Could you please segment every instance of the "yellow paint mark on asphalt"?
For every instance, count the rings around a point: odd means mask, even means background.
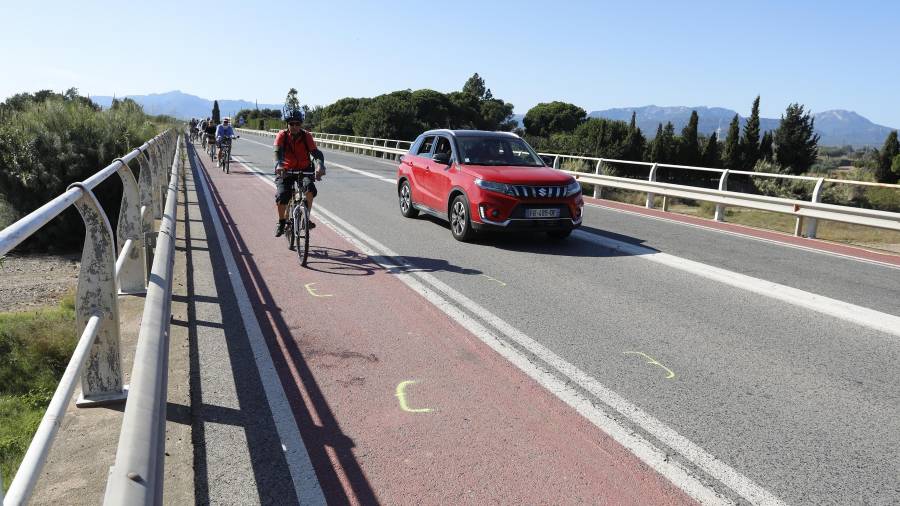
[[[404,381],[399,384],[396,389],[396,394],[395,394],[398,399],[400,406],[403,411],[414,413],[427,413],[432,412],[432,408],[420,408],[416,409],[410,408],[407,404],[405,393],[405,389],[407,385],[415,384],[418,381],[407,380],[409,381]]]
[[[305,285],[304,285],[307,290],[311,296],[318,297],[331,297],[334,295],[330,294],[321,294],[317,293],[317,289],[316,289],[311,286],[317,284],[316,282],[312,282]]]
[[[490,280],[496,282],[502,286],[507,286],[507,284],[506,283],[485,274],[481,274],[481,276],[485,277]]]
[[[640,355],[647,359],[647,364],[651,364],[656,365],[667,371],[668,374],[665,379],[671,379],[675,377],[675,375],[673,371],[650,356],[642,352],[636,351],[625,351],[624,354],[633,354]]]

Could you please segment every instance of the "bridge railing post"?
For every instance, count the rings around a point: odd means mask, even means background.
[[[599,184],[595,184],[593,191],[593,197],[598,199],[602,198],[602,186]],[[596,175],[600,175],[603,162],[602,157],[596,162],[595,173]]]
[[[715,221],[725,222],[725,216],[726,206],[723,204],[716,204],[715,213]],[[727,169],[722,172],[720,178],[718,188],[719,191],[727,191],[727,182],[729,174],[729,170]]]
[[[649,209],[654,208],[654,202],[655,194],[651,192],[647,192],[645,207]],[[648,181],[656,182],[658,165],[659,164],[655,163],[651,166],[650,175],[649,173]]]
[[[97,334],[81,376],[82,392],[75,404],[80,407],[109,403],[123,400],[127,394],[123,379],[120,354],[120,334],[115,267],[115,248],[113,232],[107,216],[92,191],[81,183],[75,183],[70,187],[79,187],[83,192],[81,198],[74,204],[83,219],[85,227],[85,237],[76,294],[75,309],[78,335],[82,334],[90,318],[94,316],[100,317]]]
[[[146,254],[144,246],[143,221],[141,214],[141,201],[139,188],[130,167],[120,159],[121,166],[117,172],[123,184],[123,190],[117,226],[117,249],[120,255],[125,248],[129,249],[122,260],[121,265],[117,265],[117,279],[120,293],[127,294],[145,293],[147,276],[146,267]],[[140,153],[138,157],[144,156]]]
[[[816,238],[817,232],[817,227],[818,223],[816,218],[806,218],[806,236],[809,238]],[[816,183],[811,199],[811,202],[816,203],[820,202],[823,190],[824,182],[825,182],[824,178],[819,178]]]

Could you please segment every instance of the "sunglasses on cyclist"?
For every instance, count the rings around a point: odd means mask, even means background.
[[[291,126],[300,126],[303,124],[299,122],[289,122],[288,125]]]

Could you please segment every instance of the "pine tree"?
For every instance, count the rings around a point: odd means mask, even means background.
[[[760,143],[759,155],[759,159],[771,162],[774,161],[773,139],[773,135],[771,131],[766,131],[762,136]]]
[[[759,112],[760,96],[757,96],[753,103],[751,114],[744,127],[743,135],[741,139],[740,146],[742,162],[743,167],[752,168],[760,158],[760,121]]]
[[[705,167],[720,168],[722,164],[717,135],[714,131],[709,138],[704,149],[702,159],[702,165]]]
[[[685,165],[695,166],[699,165],[701,160],[698,133],[698,128],[699,118],[696,111],[692,111],[689,121],[682,131],[681,138],[678,148],[678,163]]]
[[[214,103],[211,115],[212,120],[214,124],[218,125],[220,122],[220,113],[219,106],[217,100],[215,100]]]
[[[663,129],[662,136],[660,140],[660,157],[658,162],[663,163],[671,163],[676,161],[677,151],[677,141],[675,135],[674,126],[671,122],[667,122]]]
[[[301,110],[300,103],[298,95],[298,90],[292,87],[290,88],[285,100],[285,104],[284,106],[285,112],[288,112]]]
[[[731,170],[742,170],[741,162],[740,143],[739,137],[740,133],[739,128],[739,117],[736,113],[730,124],[724,147],[724,158],[723,160],[724,168]]]
[[[463,87],[462,92],[472,96],[479,100],[486,99],[486,94],[490,92],[486,87],[484,79],[480,77],[478,73],[476,73],[467,80]]]
[[[808,112],[804,112],[804,106],[794,103],[788,106],[779,126],[774,135],[774,143],[777,147],[775,155],[777,163],[791,174],[801,174],[809,169],[815,163],[817,156],[819,135],[814,132],[814,119]]]
[[[898,131],[892,131],[886,138],[882,148],[879,152],[879,161],[878,168],[876,172],[876,178],[878,182],[893,184],[897,182],[898,175],[893,173],[892,166],[894,159],[900,152],[900,143],[898,143]]]

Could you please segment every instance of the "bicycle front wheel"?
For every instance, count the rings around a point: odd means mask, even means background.
[[[228,148],[228,149],[224,151],[223,157],[223,161],[224,169],[226,174],[230,173],[230,148]]]
[[[306,205],[297,205],[294,218],[294,232],[296,249],[301,265],[305,267],[307,263],[309,248],[309,213]]]

